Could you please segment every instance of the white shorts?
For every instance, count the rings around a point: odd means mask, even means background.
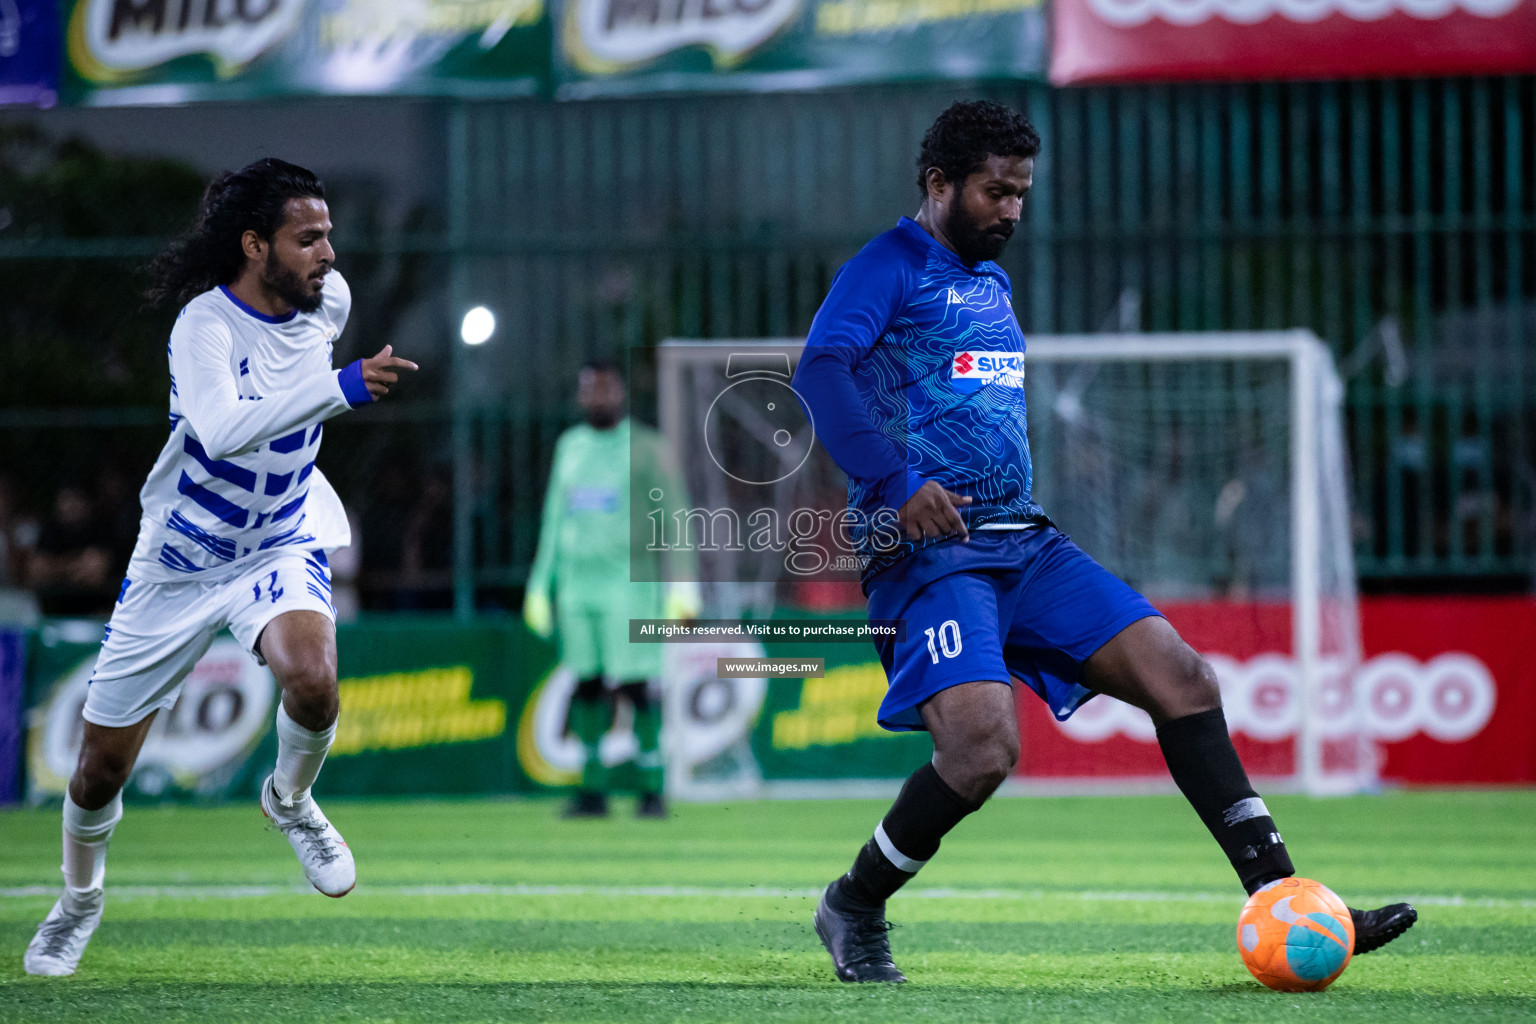
[[[216,581],[154,583],[124,579],[88,688],[83,714],[86,721],[109,728],[133,725],[157,710],[170,708],[179,697],[184,680],[221,630],[227,627],[242,646],[264,664],[255,646],[265,626],[277,616],[300,609],[318,612],[336,621],[331,599],[330,571],[323,552],[287,551],[254,563],[233,576]]]

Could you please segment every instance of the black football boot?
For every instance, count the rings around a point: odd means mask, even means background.
[[[832,882],[824,892],[814,914],[814,924],[817,933],[832,958],[838,980],[845,982],[869,982],[902,983],[907,980],[892,961],[887,934],[891,927],[884,917],[883,908],[871,908],[852,901],[842,893],[839,881]]]

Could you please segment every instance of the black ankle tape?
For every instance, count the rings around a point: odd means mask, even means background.
[[[1238,853],[1241,859],[1234,858],[1234,867],[1246,892],[1250,896],[1265,885],[1278,879],[1294,875],[1295,869],[1278,832],[1271,832],[1264,842],[1246,847]]]

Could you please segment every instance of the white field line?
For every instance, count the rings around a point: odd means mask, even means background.
[[[659,886],[510,885],[464,884],[413,886],[362,886],[357,893],[372,896],[505,896],[712,898],[817,898],[821,888]],[[1081,890],[1045,890],[928,888],[902,891],[900,899],[934,900],[1031,901],[1058,899],[1119,903],[1175,902],[1180,903],[1240,903],[1233,893]],[[312,893],[311,886],[295,885],[156,886],[134,885],[109,886],[108,893],[115,899],[153,898],[199,900],[232,900]],[[1536,909],[1536,899],[1481,898],[1437,895],[1407,896],[1407,901],[1418,906]],[[0,887],[0,900],[57,896],[58,886]],[[1365,903],[1386,902],[1387,898],[1361,899]]]

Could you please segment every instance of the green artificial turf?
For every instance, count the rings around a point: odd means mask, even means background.
[[[891,989],[839,985],[808,923],[816,890],[845,868],[886,806],[873,800],[677,806],[670,822],[633,821],[624,802],[610,821],[561,821],[551,801],[332,802],[326,807],[358,857],[360,886],[342,901],[305,891],[290,851],[253,806],[130,808],[112,843],[106,918],[73,979],[27,978],[20,957],[58,882],[58,811],[0,812],[0,1022],[703,1021],[1037,1022],[1058,1021],[1536,1021],[1536,792],[1402,794],[1334,800],[1270,799],[1301,873],[1324,881],[1357,907],[1408,897],[1419,900],[1420,925],[1385,950],[1357,959],[1327,993],[1288,996],[1261,988],[1243,969],[1233,938],[1242,891],[1191,811],[1176,797],[1000,799],[963,824],[917,881],[890,903],[893,953],[912,982]]]

